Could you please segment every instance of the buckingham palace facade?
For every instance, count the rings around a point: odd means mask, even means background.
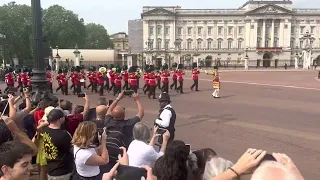
[[[171,64],[172,62],[183,63],[187,65],[193,62],[212,64],[223,64],[227,63],[243,64],[246,56],[249,60],[249,66],[265,67],[274,66],[293,65],[295,57],[299,56],[309,42],[312,48],[312,60],[317,60],[320,53],[320,9],[299,9],[293,8],[292,1],[285,0],[271,1],[260,1],[250,0],[240,7],[236,9],[184,9],[179,6],[145,6],[141,15],[143,27],[143,55],[146,62],[160,65],[165,62]]]

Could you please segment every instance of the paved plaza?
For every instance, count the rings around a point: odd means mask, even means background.
[[[313,179],[320,176],[319,166],[320,152],[320,147],[319,143],[320,139],[320,125],[319,121],[320,113],[318,105],[320,101],[320,81],[316,80],[317,71],[283,71],[275,72],[271,71],[247,72],[226,72],[222,71],[220,75],[222,81],[220,99],[215,99],[211,97],[212,89],[211,77],[202,73],[200,76],[200,92],[192,92],[189,88],[192,84],[190,73],[185,76],[184,87],[185,94],[178,94],[172,90],[170,93],[173,106],[177,112],[176,133],[176,139],[180,139],[191,144],[193,149],[209,147],[213,149],[221,156],[229,159],[234,162],[248,148],[255,148],[267,150],[269,153],[276,152],[282,152],[287,154],[292,158],[299,168],[306,179]],[[144,95],[140,93],[142,102],[145,109],[145,115],[144,120],[152,125],[154,120],[158,117],[159,103],[155,100],[149,99]],[[127,117],[134,116],[136,112],[135,105],[132,99],[128,97],[122,100],[120,104],[126,107]],[[76,104],[83,104],[83,100],[73,95],[65,96],[58,95],[59,98],[69,100]],[[92,106],[94,106],[99,96],[89,93]],[[115,97],[109,94],[105,97],[109,99],[114,99]]]

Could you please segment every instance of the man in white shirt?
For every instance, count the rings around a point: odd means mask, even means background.
[[[175,111],[170,104],[171,103],[170,98],[170,97],[166,92],[162,92],[159,97],[160,108],[161,108],[159,112],[159,116],[155,121],[155,125],[159,127],[160,128],[168,130],[170,134],[169,142],[170,142],[174,139],[175,133],[175,127],[176,115]],[[159,143],[162,144],[162,137],[159,137]]]

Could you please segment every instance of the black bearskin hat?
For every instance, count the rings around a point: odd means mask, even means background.
[[[215,68],[217,71],[218,67],[219,66],[214,66],[214,70]]]
[[[71,67],[70,71],[73,72],[75,71],[75,67],[73,67],[75,66]]]
[[[173,63],[172,66],[172,68],[177,68],[178,64],[177,63]]]
[[[47,71],[51,71],[51,66],[49,65],[47,65],[46,69]]]
[[[193,64],[192,62],[192,67],[193,69],[197,68],[197,63],[195,61]]]
[[[75,69],[76,72],[80,72],[81,68],[80,66],[76,66]]]
[[[115,68],[114,64],[110,64],[109,70],[110,69],[111,71],[114,67]]]
[[[28,68],[24,66],[22,69],[23,74],[24,73],[28,72]]]
[[[183,64],[178,64],[178,69],[183,69],[184,65],[183,67]]]
[[[18,67],[15,71],[15,73],[21,73],[21,69],[19,68]]]
[[[169,68],[167,63],[165,63],[164,65],[163,63],[162,69],[164,70]]]
[[[58,74],[61,74],[63,71],[61,68],[58,70]]]
[[[124,70],[128,70],[128,66],[127,65],[123,65],[122,69]]]
[[[62,69],[63,73],[68,73],[68,69],[65,67],[64,69],[63,67],[63,71]]]

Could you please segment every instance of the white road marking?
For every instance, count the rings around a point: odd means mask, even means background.
[[[270,84],[260,83],[248,82],[232,81],[220,81],[223,82],[227,83],[244,84],[252,85],[263,86],[280,87],[287,88],[300,89],[307,90],[311,90],[320,91],[320,88],[303,87],[295,86],[282,85]],[[213,80],[205,79],[200,79],[198,80],[205,81],[211,81]],[[187,79],[191,80],[191,78],[184,78]]]

